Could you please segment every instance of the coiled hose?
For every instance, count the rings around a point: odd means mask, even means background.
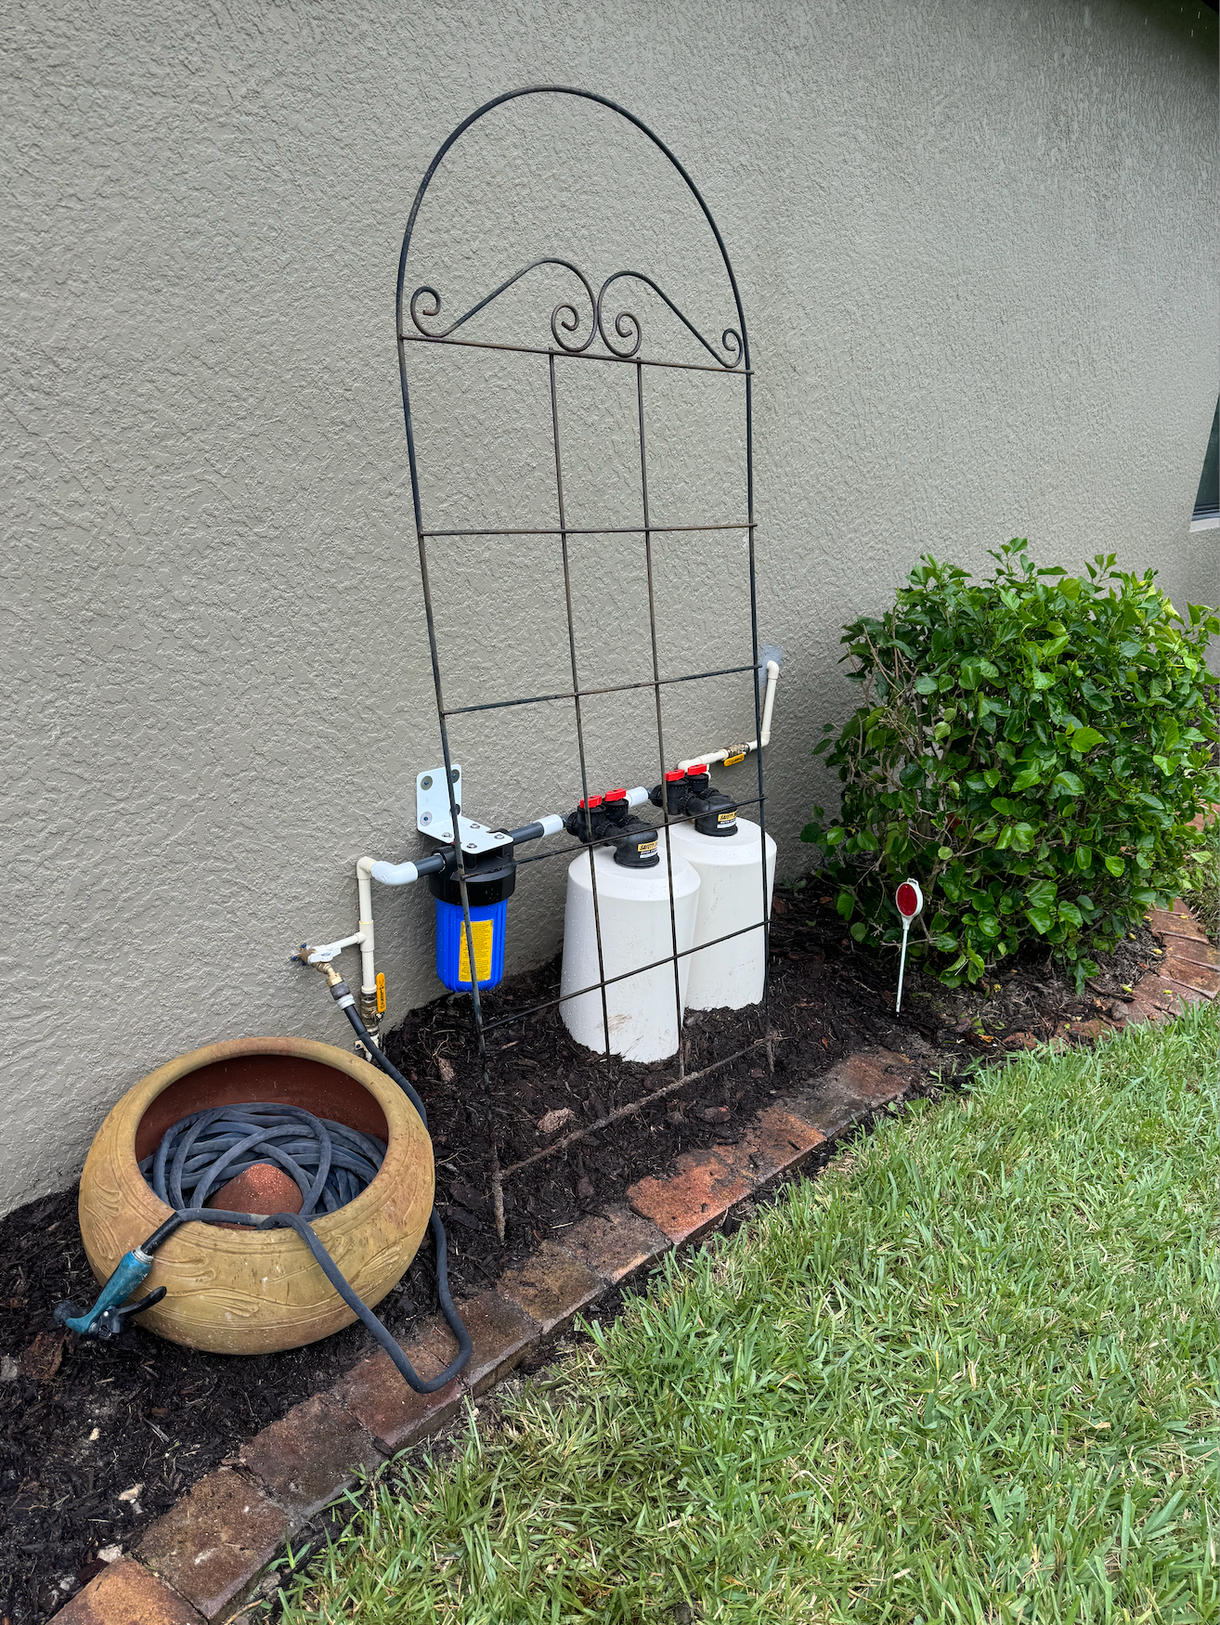
[[[119,1303],[149,1270],[155,1249],[185,1222],[237,1225],[258,1230],[292,1228],[301,1238],[341,1298],[379,1342],[411,1389],[424,1395],[441,1389],[465,1367],[474,1346],[451,1297],[447,1272],[447,1237],[434,1207],[429,1220],[435,1246],[438,1295],[442,1313],[459,1346],[456,1356],[436,1378],[421,1379],[391,1333],[353,1290],[310,1225],[310,1219],[344,1206],[364,1189],[380,1168],[386,1148],[382,1141],[286,1104],[255,1103],[213,1108],[184,1117],[167,1131],[155,1152],[139,1164],[156,1195],[176,1211],[115,1272],[93,1311],[74,1322],[66,1317],[75,1305],[61,1305],[56,1317],[84,1333],[94,1327],[98,1307],[113,1300]],[[290,1176],[303,1192],[302,1211],[261,1216],[205,1207],[208,1194],[257,1163],[272,1163]],[[426,1107],[410,1083],[377,1047],[355,1009],[347,1007],[348,1017],[368,1055],[405,1091],[426,1127]],[[132,1278],[119,1280],[125,1268]]]

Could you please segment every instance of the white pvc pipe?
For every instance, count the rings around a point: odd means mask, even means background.
[[[757,748],[763,748],[769,744],[775,694],[780,668],[776,660],[768,660],[766,667],[767,684],[764,697],[761,725],[761,733]]]
[[[394,886],[412,883],[419,878],[419,871],[413,862],[407,861],[397,865],[382,861],[372,861],[370,871],[371,877],[383,884]]]
[[[361,941],[361,934],[357,933],[330,943],[317,946],[312,948],[308,956],[307,962],[312,965],[327,962],[332,959],[347,946],[354,945]]]
[[[309,956],[309,963],[317,963],[332,958],[345,947],[359,945],[361,952],[361,993],[376,996],[375,949],[375,934],[372,910],[372,878],[393,885],[412,882],[419,877],[416,866],[410,862],[394,865],[362,855],[356,866],[358,893],[358,928],[354,934],[314,949]]]
[[[375,935],[372,914],[372,872],[377,860],[364,856],[358,860],[356,867],[359,904],[358,932],[361,955],[361,992],[365,995],[376,996],[375,955]]]
[[[780,668],[776,660],[769,660],[766,664],[766,684],[761,719],[761,732],[758,739],[749,742],[743,747],[732,747],[698,755],[678,763],[678,770],[685,771],[696,765],[704,764],[712,766],[744,750],[747,754],[766,747],[769,743],[776,685]]]

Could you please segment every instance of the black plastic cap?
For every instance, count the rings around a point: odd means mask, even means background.
[[[487,907],[510,897],[515,889],[517,865],[510,848],[503,847],[475,858],[467,858],[464,863],[468,901],[471,907]],[[456,857],[451,848],[444,870],[428,878],[429,889],[434,897],[460,907],[462,900],[456,865]]]

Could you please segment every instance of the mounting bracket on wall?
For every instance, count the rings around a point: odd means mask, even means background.
[[[455,762],[451,767],[452,785],[452,798],[447,787],[444,767],[433,768],[417,775],[417,830],[433,839],[448,844],[454,841],[452,809],[460,809],[462,793],[461,766]],[[462,853],[476,855],[513,844],[511,835],[472,821],[458,812],[458,821]]]

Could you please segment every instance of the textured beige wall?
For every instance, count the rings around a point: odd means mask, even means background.
[[[1041,558],[1076,564],[1103,548],[1131,566],[1155,565],[1177,599],[1215,599],[1217,534],[1187,532],[1216,387],[1216,17],[1202,6],[964,0],[735,3],[290,3],[67,5],[7,6],[3,63],[4,592],[2,597],[5,996],[0,1209],[70,1181],[107,1106],[144,1072],[190,1046],[258,1030],[345,1040],[322,989],[287,962],[292,943],[352,928],[356,854],[411,855],[414,774],[438,758],[395,368],[391,301],[401,229],[423,166],[456,120],[498,91],[528,82],[575,82],[624,101],[672,144],[707,193],[735,260],[755,349],[761,636],[788,651],[771,752],[770,824],[793,871],[805,808],[821,795],[809,748],[851,699],[837,664],[839,623],[883,604],[923,548],[980,567],[988,545],[1027,533]],[[421,228],[418,263],[455,309],[533,251],[565,253],[599,276],[625,263],[654,273],[708,330],[726,310],[710,242],[662,163],[609,114],[520,103],[449,165]],[[421,376],[430,523],[553,513],[541,374]],[[529,543],[504,562],[466,544],[443,560],[442,637],[468,664],[461,683],[523,692],[562,673],[552,549]],[[567,718],[520,711],[457,734],[476,812],[515,821],[573,799],[574,743]],[[672,379],[651,394],[656,516],[737,517],[741,463],[730,420]],[[633,517],[630,371],[573,369],[563,384],[573,523]],[[658,558],[672,660],[742,648],[741,544],[735,535]],[[580,650],[612,680],[639,665],[638,558],[602,542],[575,550]],[[395,1011],[433,995],[426,896],[379,894],[379,935]],[[611,783],[656,778],[646,702],[606,701],[589,717],[593,775]],[[672,757],[752,729],[741,682],[666,703]],[[531,868],[510,914],[513,963],[530,963],[555,945],[563,875]],[[517,335],[541,335],[560,277],[499,312]]]

